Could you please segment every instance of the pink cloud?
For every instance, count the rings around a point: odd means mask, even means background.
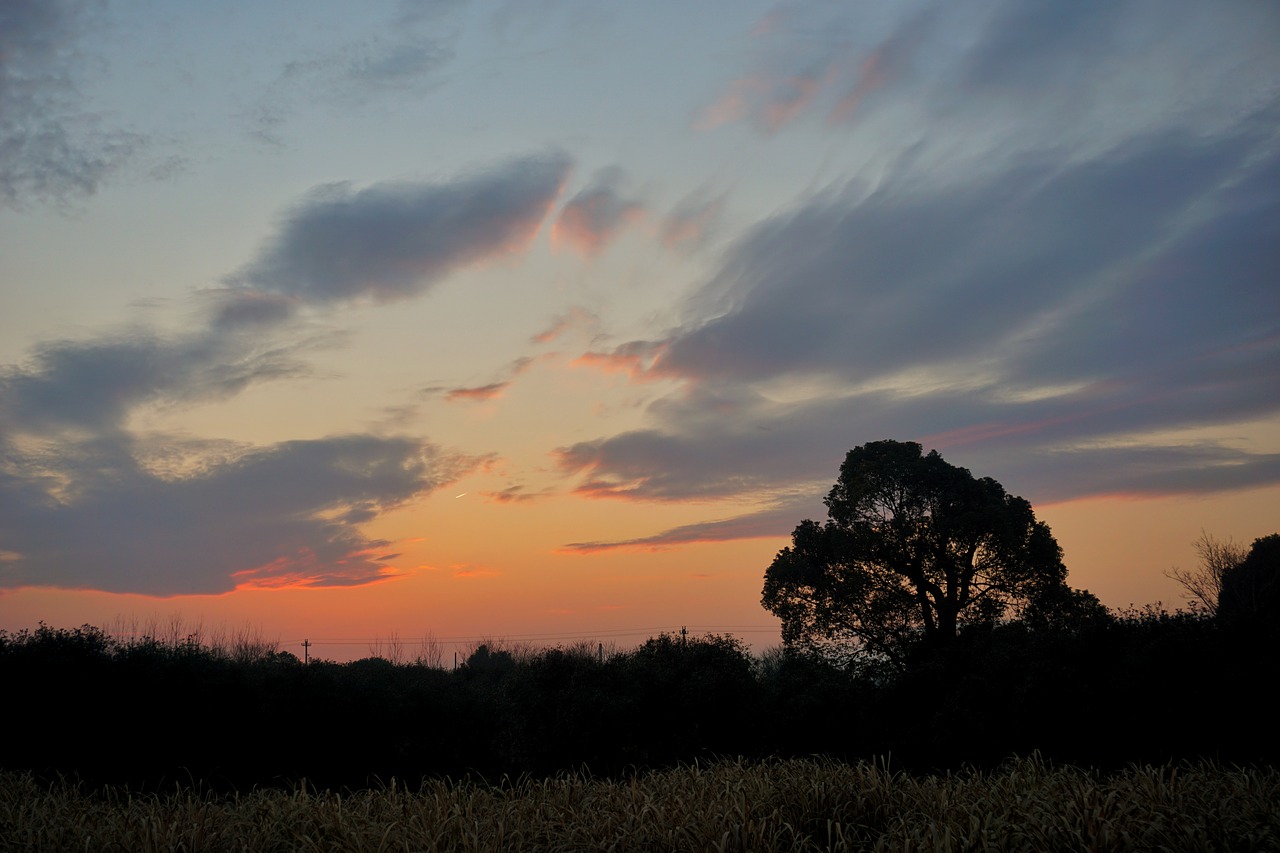
[[[764,103],[760,106],[758,116],[770,133],[775,133],[796,119],[835,78],[837,63],[833,61],[821,74],[800,74],[783,77],[777,80],[769,87]]]
[[[588,331],[600,323],[597,315],[583,308],[575,306],[568,311],[556,317],[545,330],[533,336],[532,342],[541,344],[550,343],[566,333],[576,328],[581,328]]]
[[[884,86],[917,47],[917,26],[895,34],[873,47],[822,43],[817,51],[809,40],[795,41],[794,33],[789,37],[778,15],[770,15],[760,22],[753,34],[766,37],[770,57],[748,73],[730,81],[721,95],[701,110],[693,122],[694,130],[706,131],[740,121],[748,121],[767,134],[776,133],[815,109],[827,109],[828,124],[846,123],[870,93]]]
[[[598,255],[628,225],[639,221],[644,216],[644,208],[639,202],[625,198],[614,185],[617,178],[611,175],[574,196],[564,207],[551,228],[551,238],[554,246],[567,248],[589,258]]]
[[[353,551],[336,560],[323,561],[312,549],[303,547],[291,555],[282,556],[260,566],[230,573],[236,590],[365,586],[390,580],[403,576],[405,572],[384,563],[385,559],[399,555],[377,555],[370,551]]]
[[[696,131],[707,131],[739,121],[748,114],[751,95],[763,89],[763,84],[753,76],[732,81],[723,95],[715,101],[702,109],[692,125]]]
[[[870,93],[882,86],[887,78],[887,47],[882,45],[874,51],[860,64],[855,83],[848,93],[838,101],[829,114],[828,120],[832,123],[841,123],[849,120],[862,100]]]
[[[510,381],[503,381],[475,387],[462,387],[451,389],[445,396],[446,401],[450,402],[465,401],[486,401],[499,398],[510,385]]]
[[[655,379],[664,377],[654,372],[654,368],[665,347],[664,343],[645,341],[634,341],[622,345],[611,352],[588,351],[570,362],[570,366],[590,368],[607,373],[623,373],[633,380],[642,381]]]
[[[673,251],[685,249],[699,245],[705,240],[719,218],[723,207],[723,197],[709,200],[700,200],[692,199],[682,202],[663,219],[660,229],[660,239],[666,248]]]
[[[732,81],[723,95],[701,111],[693,126],[695,130],[705,131],[748,118],[752,119],[767,133],[775,133],[798,118],[837,76],[840,60],[833,60],[820,70],[800,73],[782,73],[768,71]]]

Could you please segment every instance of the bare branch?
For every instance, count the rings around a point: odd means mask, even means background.
[[[1176,567],[1165,573],[1165,576],[1179,583],[1184,589],[1183,595],[1189,602],[1193,610],[1202,608],[1211,615],[1216,614],[1224,575],[1231,569],[1243,562],[1247,554],[1245,546],[1229,538],[1224,542],[1218,540],[1210,534],[1202,530],[1201,535],[1193,544],[1200,559],[1200,566],[1191,570],[1183,570]]]

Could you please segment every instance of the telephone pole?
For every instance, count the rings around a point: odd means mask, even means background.
[[[304,664],[309,663],[309,645],[310,647],[309,639],[304,639],[302,645],[304,649]]]

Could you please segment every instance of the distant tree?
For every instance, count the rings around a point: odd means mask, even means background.
[[[1090,591],[1071,588],[1064,584],[1059,587],[1048,589],[1030,601],[1020,612],[1021,619],[1032,629],[1048,629],[1054,631],[1072,633],[1094,627],[1102,626],[1112,621],[1110,611]]]
[[[1244,546],[1229,539],[1222,543],[1208,533],[1202,531],[1201,536],[1193,543],[1200,560],[1200,565],[1196,569],[1184,570],[1175,567],[1165,575],[1178,582],[1184,589],[1183,597],[1188,599],[1193,610],[1201,609],[1210,615],[1216,614],[1224,576],[1244,560],[1247,552]]]
[[[1224,572],[1216,615],[1223,624],[1267,629],[1278,633],[1276,626],[1280,611],[1280,534],[1272,534],[1255,540],[1244,559]]]
[[[830,519],[824,524],[806,519],[793,531],[793,544],[779,552],[765,574],[762,605],[781,619],[785,644],[847,656],[852,652],[900,663],[906,650],[918,640],[941,646],[953,641],[961,624],[997,620],[1038,604],[1063,603],[1066,586],[1062,552],[1046,524],[1037,520],[1027,500],[1010,495],[992,478],[975,479],[967,469],[950,465],[934,450],[925,455],[915,442],[877,441],[850,450],[826,502]]]
[[[466,659],[463,665],[463,673],[487,676],[501,676],[511,671],[516,666],[516,659],[510,651],[501,648],[491,647],[489,643],[481,642]]]

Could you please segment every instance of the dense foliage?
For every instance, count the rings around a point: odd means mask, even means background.
[[[991,623],[1028,608],[1041,609],[1085,594],[1067,588],[1061,548],[1026,500],[1009,494],[991,477],[976,478],[966,469],[949,464],[934,450],[925,455],[919,443],[888,440],[868,443],[850,450],[825,501],[830,519],[824,524],[805,519],[794,531],[791,546],[781,550],[765,574],[762,604],[782,620],[783,640],[788,646],[835,655],[872,655],[900,667],[911,645],[919,640],[939,648],[952,643],[964,624]]]
[[[1269,696],[1274,650],[1270,638],[1202,615],[1149,610],[1071,624],[1023,620],[970,626],[945,650],[918,647],[902,672],[889,674],[839,668],[821,658],[774,651],[756,660],[732,637],[660,638],[602,660],[586,648],[523,651],[483,645],[455,671],[372,658],[349,663],[303,662],[286,653],[228,655],[191,643],[120,642],[92,627],[0,633],[0,682],[6,687],[9,736],[0,743],[0,768],[159,788],[196,780],[215,789],[294,783],[305,777],[314,785],[361,787],[390,779],[545,774],[584,767],[605,777],[717,756],[780,757],[822,754],[846,760],[891,755],[896,766],[919,771],[997,765],[1009,756],[1037,751],[1050,760],[1100,768],[1201,757],[1253,765],[1280,759]]]

